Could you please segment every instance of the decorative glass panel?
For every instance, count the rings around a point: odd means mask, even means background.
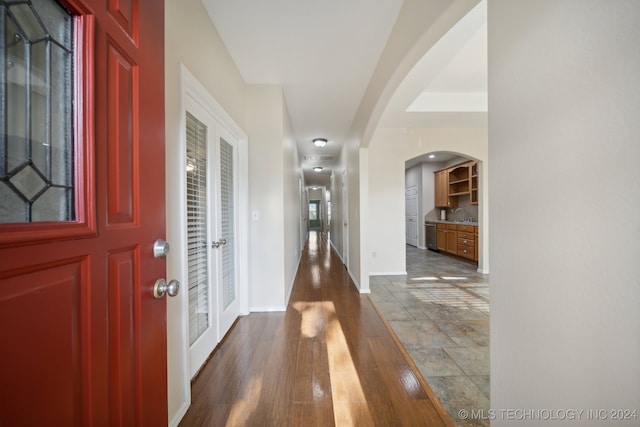
[[[188,112],[186,116],[186,136],[187,212],[187,253],[189,308],[189,324],[190,346],[210,327],[209,292],[208,241],[207,218],[207,126]]]
[[[0,0],[0,138],[0,223],[23,223],[49,221],[75,221],[73,115],[73,16],[54,0]]]

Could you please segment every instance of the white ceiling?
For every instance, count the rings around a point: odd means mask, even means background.
[[[277,84],[282,85],[307,185],[328,185],[331,172],[373,72],[402,5],[402,0],[321,0],[202,0],[214,24],[247,84]],[[388,127],[477,126],[486,123],[486,112],[476,110],[486,95],[486,0],[461,20],[442,40],[444,46],[435,45],[410,74],[391,101],[379,124]],[[457,105],[466,98],[477,103],[474,112],[445,112],[444,102],[451,102],[452,97],[457,99]],[[406,112],[407,108],[418,99],[414,109],[424,110],[430,94],[438,94],[442,108],[435,107],[436,112]],[[314,147],[311,140],[318,137],[329,139],[329,143],[322,149]],[[324,166],[324,171],[318,174],[310,170],[314,166]],[[458,25],[464,28],[453,33]],[[446,93],[455,93],[447,99]],[[434,110],[433,101],[428,109]]]

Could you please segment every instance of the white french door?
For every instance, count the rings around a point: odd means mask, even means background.
[[[189,357],[190,375],[195,375],[239,315],[239,308],[236,254],[237,242],[236,212],[237,200],[236,177],[237,141],[215,118],[205,107],[188,98],[186,102],[186,164],[185,168],[186,178],[186,239],[187,255],[186,264],[188,300]]]
[[[238,295],[238,288],[236,254],[237,239],[236,212],[238,204],[236,178],[237,140],[223,127],[219,125],[216,128],[216,166],[217,188],[216,206],[214,212],[216,231],[214,238],[219,238],[213,245],[215,249],[213,254],[217,267],[217,293],[219,328],[218,341],[224,336],[239,315],[240,305]]]

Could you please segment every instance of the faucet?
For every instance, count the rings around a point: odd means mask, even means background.
[[[462,208],[456,208],[454,212],[453,213],[454,216],[457,215],[458,211],[462,211],[463,215],[463,218],[461,222],[463,222],[467,221],[466,213],[464,209]]]

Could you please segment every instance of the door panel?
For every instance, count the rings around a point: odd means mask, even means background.
[[[135,407],[132,403],[136,396],[136,358],[138,350],[135,341],[136,337],[140,332],[135,322],[136,312],[135,307],[139,305],[139,294],[129,291],[135,288],[135,272],[139,267],[136,261],[139,257],[136,249],[126,249],[108,254],[108,309],[109,365],[110,381],[115,385],[110,389],[109,402],[111,420],[123,423],[135,419]]]
[[[138,86],[135,76],[137,72],[137,66],[131,62],[113,41],[107,41],[107,77],[108,81],[107,90],[107,138],[107,159],[108,224],[133,224],[139,208],[134,205],[135,198],[133,193],[139,189],[133,183],[138,182],[134,174],[138,172],[135,155],[138,151],[139,141],[132,131],[138,127],[138,115],[134,113],[133,97],[134,91]]]
[[[216,230],[212,230],[212,212],[211,189],[215,187],[215,177],[211,171],[210,153],[215,151],[215,121],[209,113],[191,98],[187,98],[186,109],[186,173],[186,231],[187,261],[186,268],[188,299],[190,376],[195,375],[218,343],[217,302],[215,288],[218,267],[211,259],[211,243]]]
[[[45,418],[49,425],[65,425],[69,422],[79,425],[82,418],[82,378],[87,375],[86,354],[82,338],[90,331],[82,320],[87,318],[90,308],[87,303],[87,294],[89,287],[86,275],[88,264],[87,259],[62,260],[52,266],[34,266],[26,270],[7,272],[1,283],[0,306],[0,340],[3,344],[2,362],[0,366],[2,407],[0,419],[2,425],[40,425]],[[19,347],[8,349],[5,343],[20,343]],[[55,385],[55,393],[43,385]],[[25,396],[31,404],[25,412]],[[34,307],[47,307],[35,311]],[[25,283],[33,284],[26,289]]]
[[[234,137],[218,123],[217,130],[218,176],[219,188],[216,200],[219,221],[216,225],[222,243],[213,254],[217,260],[219,275],[218,279],[219,323],[219,339],[222,339],[239,315],[239,304],[236,268],[236,217],[235,208],[237,204],[236,181],[236,149],[237,143]]]
[[[189,279],[189,326],[190,344],[189,351],[190,375],[194,376],[239,315],[239,304],[236,265],[237,233],[236,208],[238,195],[236,188],[236,140],[215,118],[209,110],[187,95],[186,104],[186,156],[187,178],[186,182],[187,238],[188,255],[186,269]]]
[[[4,343],[0,358],[0,425],[167,425],[166,356],[166,300],[153,298],[154,280],[165,276],[165,259],[153,257],[153,242],[165,234],[163,2],[152,0],[65,0],[64,5],[79,17],[75,18],[76,59],[74,163],[76,221],[0,225],[0,342]]]
[[[405,196],[406,238],[406,244],[412,245],[417,247],[418,243],[418,190],[417,186],[412,186],[405,189]]]

